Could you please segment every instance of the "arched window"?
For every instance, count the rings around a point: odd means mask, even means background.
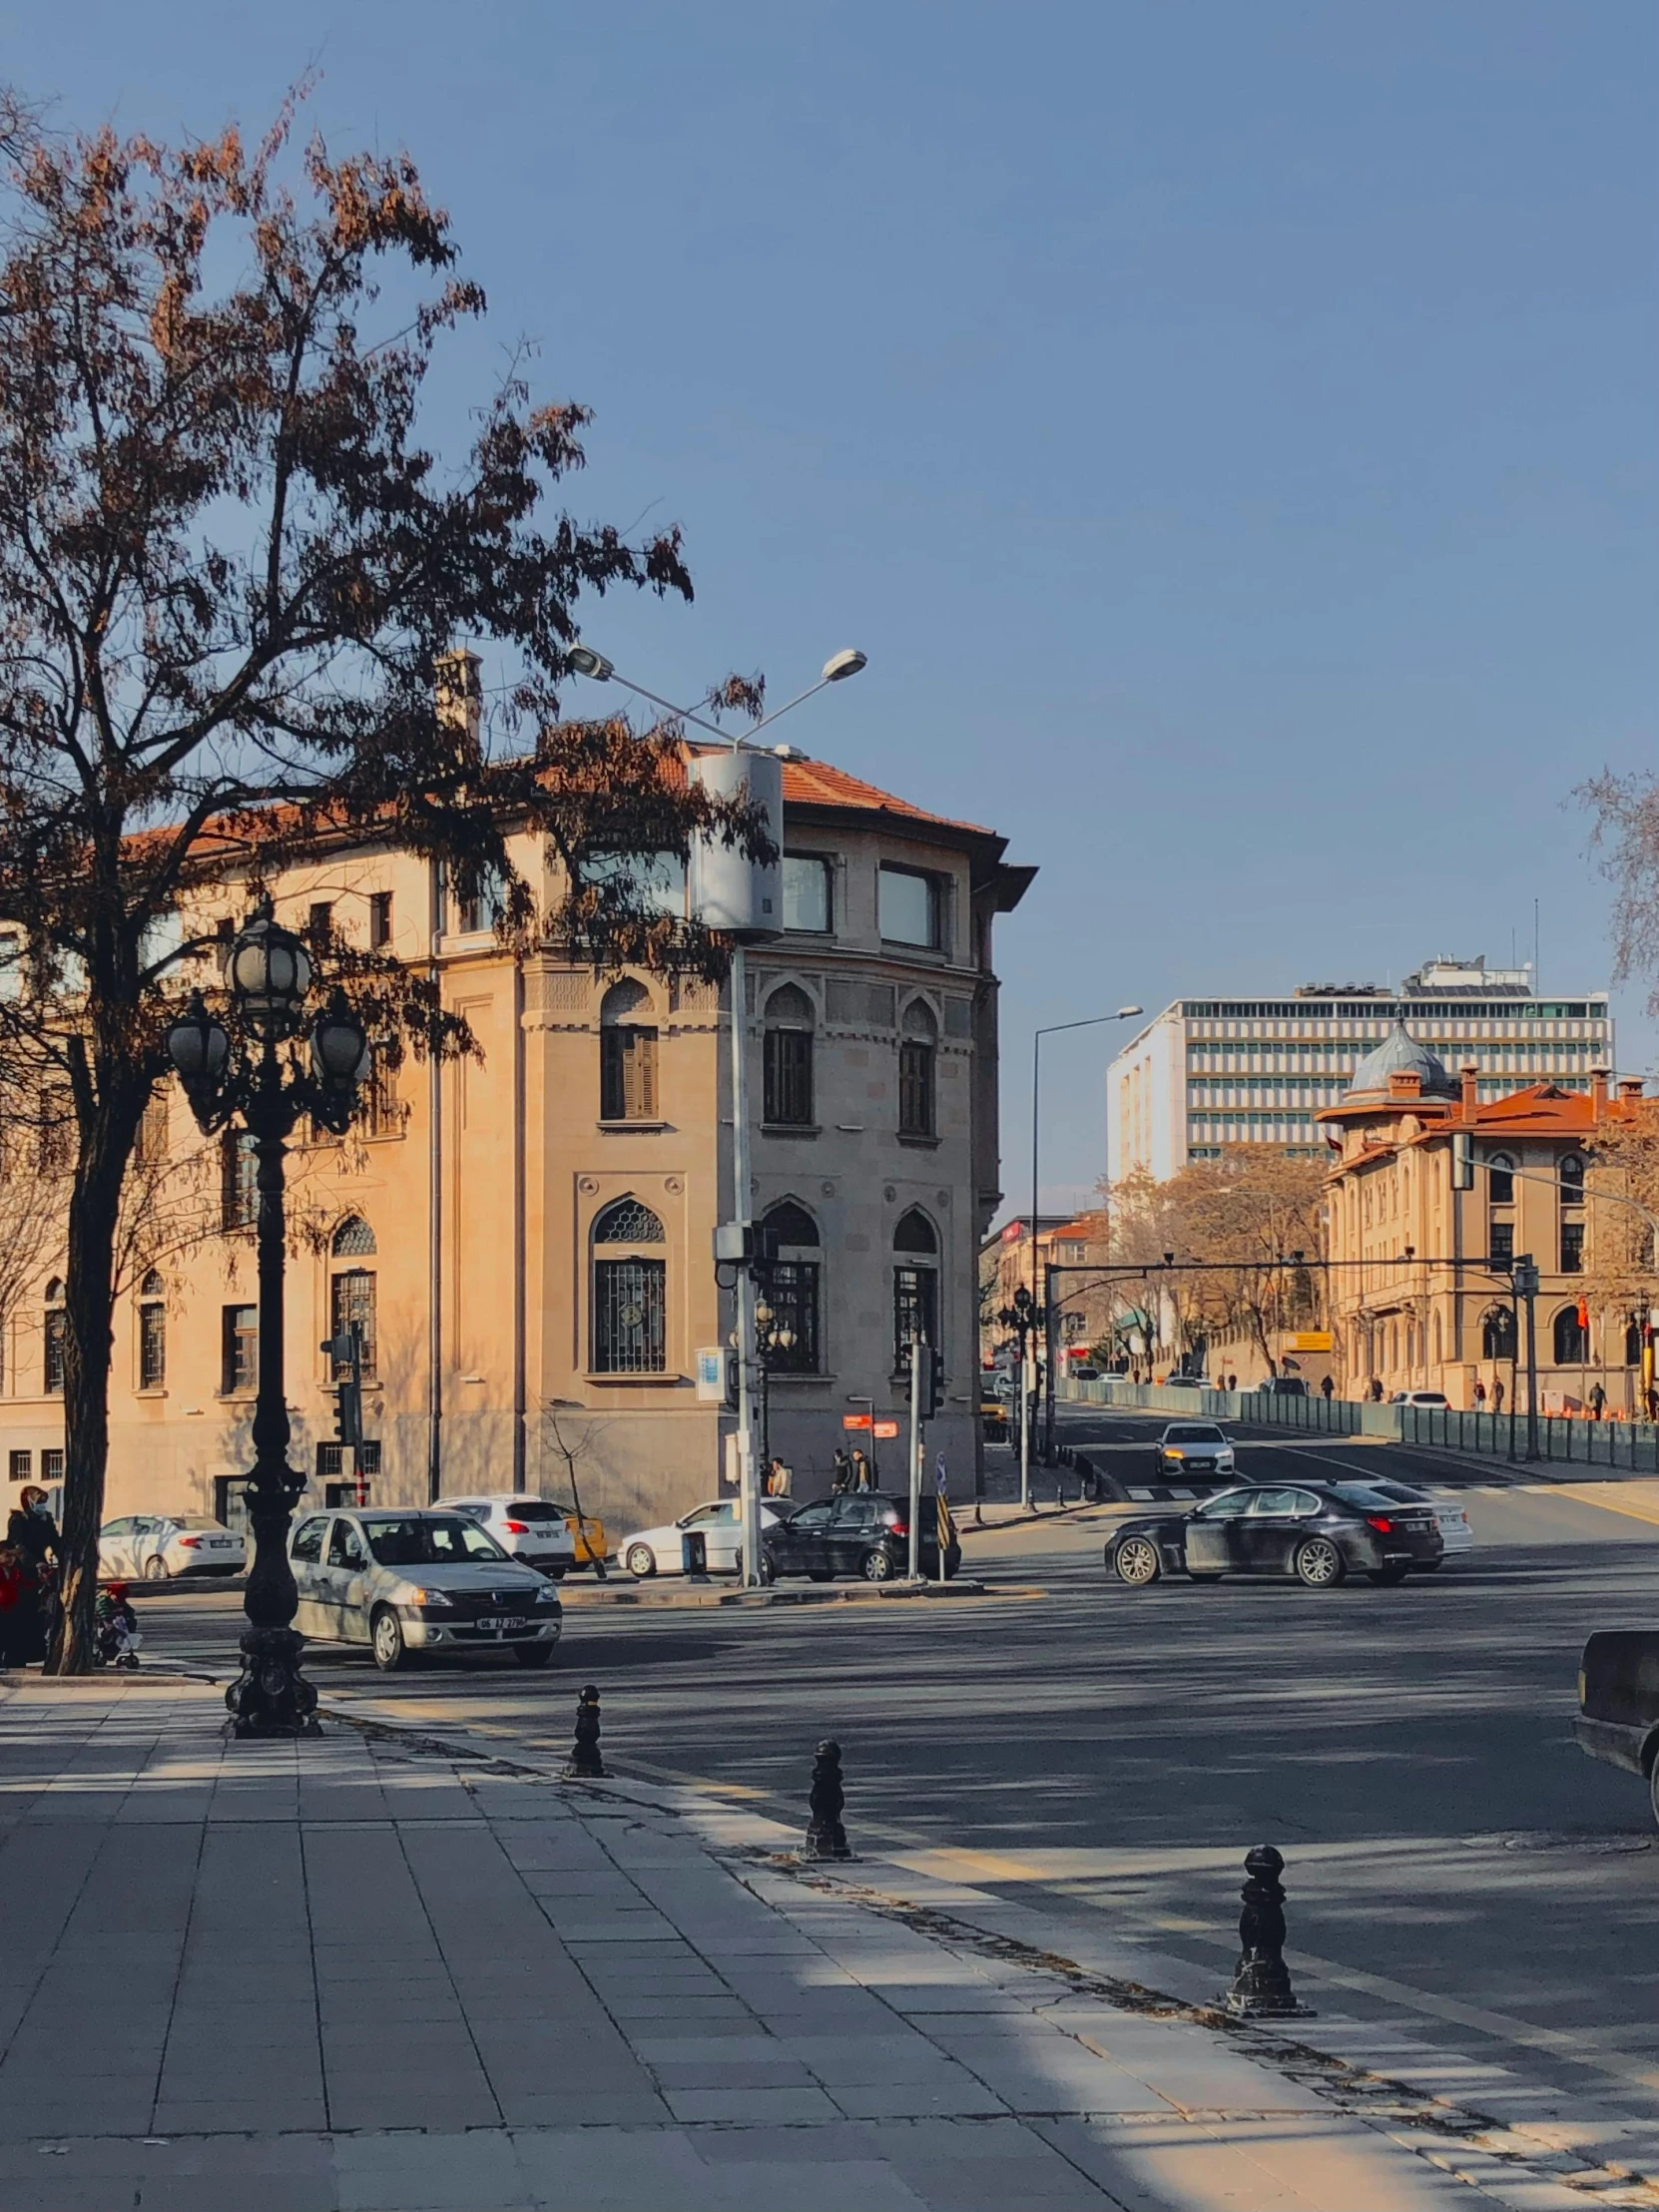
[[[893,1314],[894,1374],[908,1370],[908,1345],[917,1338],[939,1348],[937,1277],[938,1238],[933,1225],[920,1210],[911,1208],[899,1220],[894,1229]]]
[[[766,1094],[761,1117],[782,1129],[810,1129],[813,1125],[813,1002],[797,983],[786,983],[767,1000],[764,1069]]]
[[[595,1220],[592,1231],[592,1353],[594,1372],[603,1374],[658,1373],[666,1371],[666,1261],[653,1250],[667,1245],[662,1219],[640,1201],[629,1196],[606,1207]]]
[[[1496,1305],[1488,1309],[1482,1320],[1482,1357],[1488,1360],[1512,1362],[1516,1356],[1514,1316],[1511,1308],[1504,1305]]]
[[[53,1277],[46,1285],[44,1296],[43,1336],[44,1348],[44,1386],[47,1394],[60,1393],[64,1390],[67,1341],[67,1320],[64,1306],[65,1286],[61,1278]]]
[[[1642,1333],[1640,1321],[1632,1319],[1627,1325],[1624,1347],[1624,1364],[1628,1367],[1636,1367],[1640,1366],[1642,1347]]]
[[[820,1370],[820,1232],[812,1216],[798,1202],[785,1201],[768,1210],[762,1226],[778,1238],[778,1258],[769,1268],[762,1286],[762,1303],[770,1312],[771,1320],[763,1325],[763,1333],[787,1333],[793,1341],[786,1347],[775,1346],[766,1352],[767,1364],[773,1373],[817,1374]]]
[[[138,1312],[138,1354],[139,1385],[140,1389],[162,1389],[166,1382],[166,1315],[164,1282],[159,1270],[150,1270],[140,1284]]]
[[[359,1266],[335,1269],[330,1276],[330,1335],[338,1339],[356,1332],[358,1371],[362,1379],[372,1380],[377,1372],[377,1282],[375,1270]],[[337,1226],[330,1244],[334,1259],[360,1259],[375,1256],[377,1247],[373,1232],[362,1216],[348,1216]],[[332,1365],[332,1380],[348,1379],[352,1372],[351,1360],[335,1360]]]
[[[1496,1206],[1509,1206],[1514,1201],[1513,1185],[1514,1163],[1508,1156],[1500,1153],[1492,1156],[1488,1163],[1488,1204]]]
[[[618,981],[605,992],[600,1011],[601,1082],[600,1119],[609,1122],[652,1121],[658,1117],[657,1026],[637,1017],[650,1014],[650,994],[640,982],[631,978]]]
[[[1558,1172],[1559,1195],[1562,1205],[1581,1205],[1584,1200],[1584,1185],[1587,1163],[1582,1155],[1570,1154],[1560,1160]]]
[[[1580,1365],[1588,1359],[1587,1332],[1580,1327],[1576,1305],[1562,1308],[1554,1318],[1552,1335],[1554,1363],[1558,1366]]]
[[[898,1135],[914,1139],[932,1139],[936,1133],[935,1069],[936,1027],[931,1011],[922,1000],[914,1000],[904,1010],[899,1048],[899,1096]]]
[[[1431,1327],[1432,1349],[1431,1364],[1438,1369],[1442,1359],[1442,1326],[1440,1312],[1436,1309],[1432,1316]]]

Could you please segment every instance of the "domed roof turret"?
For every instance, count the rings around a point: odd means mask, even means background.
[[[1396,1021],[1393,1031],[1357,1066],[1351,1085],[1344,1095],[1344,1104],[1375,1098],[1382,1101],[1389,1096],[1391,1077],[1402,1072],[1418,1075],[1421,1096],[1451,1100],[1459,1096],[1458,1086],[1436,1054],[1412,1038],[1401,1020]]]

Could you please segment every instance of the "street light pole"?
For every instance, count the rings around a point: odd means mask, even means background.
[[[305,1478],[288,1464],[290,1433],[284,1389],[284,1161],[287,1138],[303,1114],[341,1135],[349,1127],[358,1092],[372,1065],[364,1027],[337,990],[310,1027],[310,1068],[290,1063],[285,1074],[276,1047],[297,1034],[311,977],[311,962],[299,939],[276,924],[267,910],[248,924],[231,945],[227,969],[236,1024],[257,1049],[235,1057],[232,1035],[209,1011],[199,990],[167,1034],[167,1048],[200,1127],[210,1135],[240,1114],[255,1141],[258,1198],[259,1369],[253,1430],[255,1461],[246,1494],[256,1553],[245,1591],[242,1676],[225,1693],[236,1737],[287,1737],[316,1733],[316,1692],[298,1671],[304,1640],[292,1627],[298,1595],[287,1553],[288,1530]]]
[[[1040,1047],[1044,1036],[1077,1029],[1095,1027],[1140,1015],[1145,1009],[1139,1005],[1125,1005],[1110,1014],[1041,1027],[1033,1032],[1031,1125],[1031,1207],[1028,1232],[1029,1289],[1033,1300],[1037,1298],[1037,1237],[1040,1149]],[[1027,1377],[1025,1361],[1026,1339],[1022,1338],[1021,1352],[1020,1500],[1022,1511],[1030,1508],[1031,1404],[1035,1379]]]
[[[747,1249],[736,1265],[734,1281],[738,1376],[737,1450],[739,1464],[743,1575],[747,1584],[759,1585],[763,1577],[761,1497],[754,1445],[753,1365],[756,1359],[752,1204],[749,1136],[747,944],[766,941],[782,933],[781,913],[764,923],[752,912],[711,924],[732,934],[733,950],[730,972],[733,1208],[732,1226]],[[857,674],[867,665],[863,652],[848,648],[830,657],[816,682],[753,726],[747,741],[620,674],[608,658],[580,643],[566,653],[570,670],[597,683],[615,682],[678,719],[708,732],[733,753],[764,754],[768,749],[754,746],[753,736],[824,689]]]

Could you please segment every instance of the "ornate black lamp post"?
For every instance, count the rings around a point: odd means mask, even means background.
[[[1021,1510],[1030,1510],[1030,1469],[1029,1436],[1034,1380],[1027,1381],[1028,1342],[1047,1327],[1047,1310],[1036,1303],[1031,1291],[1022,1284],[1015,1289],[1011,1305],[1000,1310],[997,1317],[1000,1326],[1015,1335],[1019,1349],[1019,1376],[1021,1430]]]
[[[255,1465],[246,1496],[257,1548],[244,1599],[249,1625],[242,1635],[243,1673],[226,1694],[238,1738],[315,1733],[316,1690],[298,1673],[303,1640],[291,1627],[298,1595],[285,1548],[291,1517],[305,1480],[286,1463],[289,1434],[283,1374],[284,1178],[286,1139],[302,1114],[342,1134],[372,1063],[364,1028],[337,989],[309,1027],[309,1066],[278,1057],[277,1046],[299,1034],[312,965],[299,939],[274,922],[268,911],[248,923],[230,947],[227,968],[237,1041],[195,992],[185,1013],[168,1031],[167,1048],[201,1128],[211,1134],[240,1115],[255,1141],[258,1175],[259,1380],[254,1423]]]

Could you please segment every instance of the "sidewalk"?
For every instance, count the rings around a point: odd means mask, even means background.
[[[783,1862],[775,1823],[634,1783],[574,1787],[335,1720],[318,1743],[226,1746],[218,1692],[182,1678],[50,1683],[12,1676],[0,1693],[0,2202],[11,2212],[517,2212],[534,2206],[617,2212],[979,2212],[1116,2206],[1138,2212],[1425,2212],[1503,2204],[1540,2212],[1585,2201],[1534,2169],[1489,2157],[1472,2186],[1451,2176],[1463,2153],[1385,2099],[1371,2113],[1347,2108],[1281,2045],[1174,2009],[1142,2009],[1048,1967],[1039,1953],[860,1901],[876,1870],[853,1866],[827,1880]]]

